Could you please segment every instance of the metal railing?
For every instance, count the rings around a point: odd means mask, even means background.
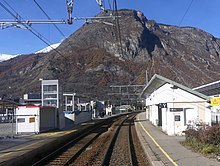
[[[15,134],[16,134],[16,130],[15,115],[6,115],[0,114],[0,138],[14,138]]]

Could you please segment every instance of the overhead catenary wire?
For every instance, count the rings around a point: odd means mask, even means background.
[[[18,14],[9,4],[10,3],[8,3],[4,0],[3,0],[7,5],[14,13],[11,12],[5,5],[0,2],[0,5],[11,15],[17,20],[15,21],[21,24],[26,28],[32,32],[32,33],[34,32],[35,37],[37,34],[37,37],[42,37],[45,42],[50,45],[51,44],[49,40],[48,40],[42,35],[38,32],[32,27],[27,23],[28,24],[23,23],[23,21],[26,21],[21,17],[22,16]]]
[[[122,41],[121,37],[121,33],[119,19],[118,11],[117,6],[117,0],[113,0],[113,12],[115,12],[115,14],[113,14],[115,17],[116,31],[117,33],[118,31],[118,37],[119,43],[120,51],[119,55],[120,53],[122,57],[124,57],[123,52]]]
[[[66,60],[68,61],[66,62],[69,62],[67,58],[63,55],[56,49],[55,49],[51,46],[52,42],[51,44],[50,41],[46,39],[46,38],[33,28],[30,25],[22,23],[20,24],[22,25],[27,29],[38,38],[51,48],[60,55]],[[12,16],[19,21],[20,20],[25,20],[21,17],[22,16],[18,14],[5,0],[3,0],[7,6],[14,12],[12,12],[1,2],[0,1],[0,6],[5,10]]]
[[[69,61],[66,61],[64,61],[69,63],[67,64],[71,64],[68,62],[71,62],[67,58],[56,49],[55,49],[51,46],[51,42],[36,30],[31,26],[31,23],[26,22],[24,18],[20,15],[18,13],[11,5],[4,0],[2,1],[4,2],[0,2],[0,6],[14,18],[16,22],[13,26],[19,25],[17,26],[22,26],[31,32],[32,34],[38,38],[47,45],[51,48],[57,53],[67,60]],[[51,19],[50,17],[47,13],[36,0],[33,0],[40,9],[46,16],[49,20]],[[112,19],[112,17],[110,16],[108,17]],[[65,36],[64,33],[63,36]]]
[[[111,5],[110,0],[108,0],[109,8],[111,11],[112,9]]]
[[[47,13],[36,0],[34,0],[35,3],[39,8],[45,15],[50,21],[51,19],[51,18]],[[64,38],[65,39],[68,41],[69,41],[69,40],[64,34],[57,26],[56,24],[53,24],[54,26],[58,31]],[[72,0],[70,1],[66,1],[67,5],[73,6],[74,1]],[[67,42],[70,47],[72,47],[69,43],[69,42]]]
[[[181,25],[185,17],[192,5],[194,1],[195,0],[191,0],[191,1],[187,9],[184,14],[179,23],[179,27]]]
[[[51,19],[50,17],[41,6],[36,0],[33,0],[34,2],[38,7],[44,14],[50,21]],[[60,30],[56,24],[53,24],[54,26],[61,35],[65,38],[66,38],[66,37],[62,31]]]

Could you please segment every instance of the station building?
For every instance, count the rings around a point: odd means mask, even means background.
[[[178,83],[166,78],[159,75],[155,74],[143,90],[141,95],[146,99],[146,118],[154,125],[161,127],[162,131],[166,132],[169,135],[182,135],[188,125],[194,125],[200,123],[206,124],[207,125],[211,125],[211,110],[209,100],[210,102],[210,97],[199,92],[191,89]]]

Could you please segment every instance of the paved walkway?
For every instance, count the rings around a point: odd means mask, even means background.
[[[145,113],[140,113],[139,115],[138,113],[136,120],[135,125],[137,129],[139,137],[141,141],[145,151],[150,159],[153,165],[158,166],[162,165],[171,166],[171,165],[178,166],[220,166],[220,162],[217,161],[217,159],[210,159],[205,157],[198,153],[193,152],[180,144],[180,141],[182,141],[186,138],[183,136],[169,136],[164,133],[158,128],[153,125],[148,121],[147,121],[145,117]]]

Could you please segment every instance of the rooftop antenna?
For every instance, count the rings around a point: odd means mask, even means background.
[[[68,24],[72,24],[73,23],[72,20],[73,19],[72,16],[74,1],[75,0],[66,0],[67,9],[68,13],[68,21],[67,19]]]

